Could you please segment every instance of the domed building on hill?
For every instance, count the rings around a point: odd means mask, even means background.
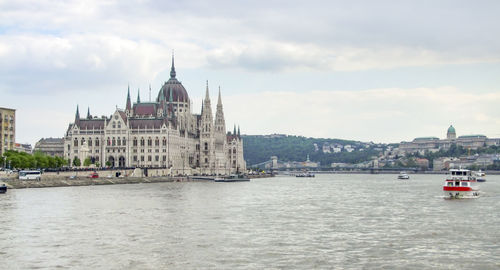
[[[418,152],[423,154],[427,151],[432,152],[436,152],[442,149],[445,150],[449,149],[453,144],[469,149],[476,149],[489,146],[496,145],[500,145],[500,138],[489,138],[484,135],[464,135],[457,137],[455,128],[451,124],[447,131],[446,139],[440,139],[436,137],[422,137],[416,138],[410,142],[401,142],[399,148],[400,151],[408,153],[413,153]]]
[[[89,110],[85,118],[80,117],[78,106],[76,112],[74,123],[70,124],[64,138],[64,157],[71,162],[78,157],[83,163],[83,158],[89,157],[92,163],[110,167],[123,167],[160,168],[169,169],[171,174],[227,174],[246,171],[246,164],[243,158],[243,142],[240,136],[240,130],[236,131],[226,133],[226,129],[220,89],[216,108],[215,119],[213,119],[208,83],[200,114],[192,113],[191,102],[188,93],[181,82],[177,80],[173,56],[169,80],[163,84],[154,102],[142,102],[138,93],[136,102],[132,104],[129,89],[124,110],[117,108],[111,117],[92,117]]]

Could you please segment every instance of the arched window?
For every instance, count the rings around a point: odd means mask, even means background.
[[[107,139],[107,146],[110,146],[111,145],[111,141],[109,136]]]
[[[122,145],[125,146],[126,144],[126,140],[124,136],[122,139]]]
[[[134,137],[133,140],[133,146],[137,146],[137,138]]]
[[[145,145],[145,141],[144,138],[141,138],[140,145],[143,146]]]
[[[162,143],[163,146],[166,146],[167,142],[166,138],[163,138]]]
[[[148,138],[148,146],[152,146],[152,139],[150,138]]]
[[[204,144],[204,150],[208,150],[208,144],[206,141]]]
[[[157,136],[155,139],[155,146],[159,146],[159,140]]]
[[[236,154],[236,148],[233,149],[233,154]]]
[[[85,139],[83,138],[81,138],[81,144],[82,146],[85,141]]]
[[[99,146],[99,140],[97,137],[95,140],[95,146]]]
[[[78,140],[76,137],[74,140],[74,147],[78,147]]]
[[[118,136],[117,141],[117,145],[120,146],[121,146],[121,140]]]
[[[88,138],[88,146],[92,146],[92,139],[90,138]]]
[[[113,120],[112,124],[112,128],[116,128],[116,124]]]
[[[116,142],[115,137],[112,137],[112,146],[115,146],[116,144]]]

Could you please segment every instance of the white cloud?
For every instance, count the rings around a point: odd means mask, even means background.
[[[224,98],[225,112],[229,127],[235,122],[241,124],[242,131],[247,134],[287,133],[307,136],[365,140],[363,141],[396,142],[422,136],[431,136],[444,137],[447,128],[452,123],[457,129],[458,135],[475,134],[479,133],[492,136],[498,133],[498,124],[500,124],[500,115],[485,113],[496,109],[500,99],[500,93],[493,93],[472,95],[451,87],[439,88],[391,89],[377,89],[361,91],[311,91],[302,93],[286,92],[269,92],[229,96]]]

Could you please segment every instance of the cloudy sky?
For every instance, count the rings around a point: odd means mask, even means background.
[[[227,126],[232,129],[233,124],[239,124],[243,134],[282,133],[314,137],[337,138],[379,142],[400,142],[423,136],[444,137],[449,124],[454,124],[458,135],[482,134],[500,138],[500,1],[271,1],[150,1],[146,0],[30,1],[0,1],[0,106],[17,109],[17,141],[32,143],[43,137],[62,137],[69,123],[73,121],[77,103],[81,114],[86,114],[87,106],[94,115],[110,115],[117,108],[124,108],[128,84],[134,100],[140,88],[141,100],[149,100],[149,83],[154,98],[164,81],[168,80],[172,51],[175,51],[177,78],[183,82],[193,102],[194,113],[199,113],[207,79],[214,106],[217,96],[217,88],[221,86]]]

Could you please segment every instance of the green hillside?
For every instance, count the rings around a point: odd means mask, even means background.
[[[372,156],[378,156],[380,152],[385,148],[385,145],[376,145],[372,143],[365,143],[356,141],[335,139],[312,138],[308,138],[300,136],[278,135],[243,135],[244,156],[248,165],[256,164],[270,160],[270,156],[277,156],[280,161],[305,161],[308,154],[312,162],[319,162],[323,165],[329,165],[334,162],[356,163],[370,160]],[[343,148],[341,152],[335,153],[326,153],[322,150],[324,145],[350,146],[354,149],[350,153]]]

